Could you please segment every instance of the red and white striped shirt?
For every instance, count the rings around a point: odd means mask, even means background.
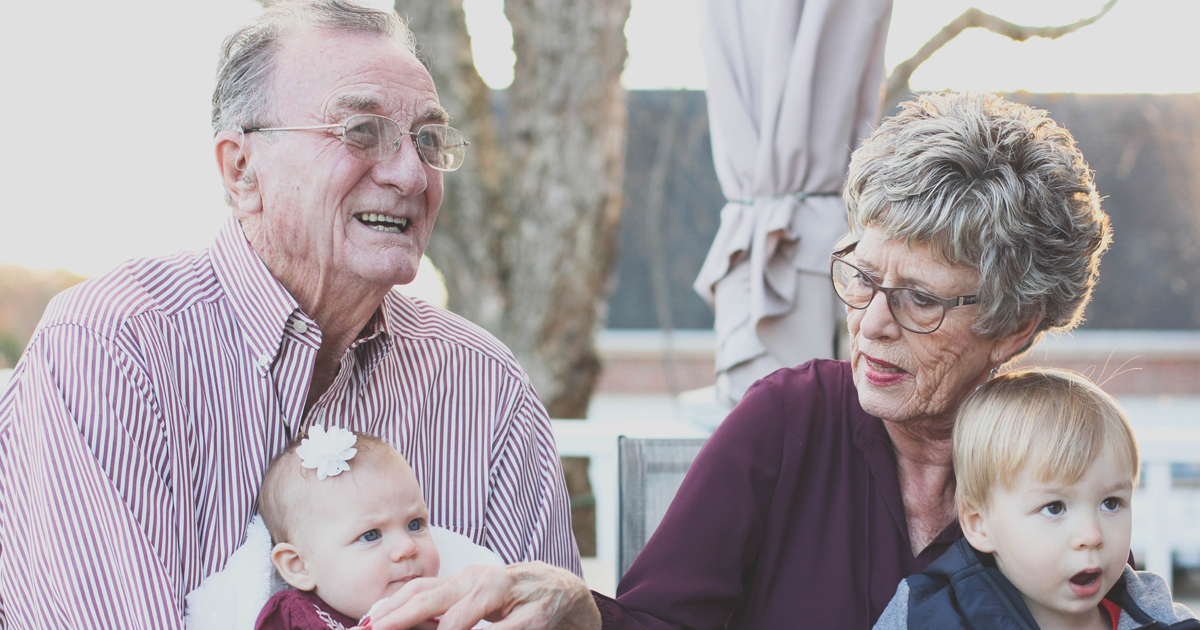
[[[457,532],[494,551],[506,561],[540,560],[582,573],[571,530],[568,500],[549,420],[528,379],[506,348],[482,329],[450,313],[392,291],[363,333],[344,355],[335,382],[305,416],[304,403],[322,333],[256,255],[232,218],[209,250],[160,259],[134,260],[106,275],[65,291],[51,303],[0,401],[0,628],[181,628],[185,595],[223,565],[243,539],[267,464],[299,430],[315,424],[341,426],[373,434],[394,444],[410,463],[426,496],[432,523]]]

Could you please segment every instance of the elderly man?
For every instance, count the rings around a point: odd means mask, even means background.
[[[536,560],[581,573],[570,529],[568,502],[547,415],[526,377],[502,343],[454,315],[396,293],[392,286],[413,280],[443,197],[442,172],[459,168],[467,143],[448,123],[429,75],[415,56],[411,33],[394,15],[335,1],[277,4],[225,42],[213,104],[216,158],[234,213],[210,248],[200,253],[131,262],[54,299],[16,372],[0,410],[0,627],[181,628],[186,594],[219,569],[244,539],[264,469],[288,441],[315,425],[337,425],[375,434],[396,445],[412,465],[431,507],[431,521],[487,546],[509,562]]]

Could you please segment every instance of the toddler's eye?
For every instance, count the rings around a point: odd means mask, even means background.
[[[362,534],[358,539],[364,542],[373,542],[377,540],[382,536],[378,529],[372,529]]]
[[[422,526],[422,519],[412,519],[408,524],[406,529],[410,532],[416,532],[421,530]]]
[[[1060,501],[1055,501],[1043,506],[1039,512],[1040,513],[1047,516],[1057,516],[1063,514],[1066,510],[1065,505]]]
[[[1101,509],[1105,511],[1117,511],[1123,506],[1123,502],[1120,498],[1114,497],[1108,497],[1101,502]]]

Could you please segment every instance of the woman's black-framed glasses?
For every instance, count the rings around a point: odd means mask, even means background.
[[[395,120],[382,116],[370,114],[361,114],[350,117],[342,124],[289,127],[245,128],[240,131],[246,133],[276,131],[340,129],[343,142],[351,154],[366,161],[375,162],[388,161],[399,149],[404,136],[411,136],[422,160],[434,169],[448,172],[458,170],[465,157],[465,148],[470,145],[457,129],[444,124],[427,124],[420,127],[416,132],[404,131]]]
[[[855,243],[831,255],[831,277],[837,295],[841,301],[851,308],[859,310],[865,309],[879,291],[884,294],[890,312],[898,324],[905,329],[918,334],[930,334],[941,326],[947,310],[960,306],[979,303],[978,295],[970,295],[945,298],[912,288],[896,287],[883,287],[868,274],[844,259],[856,247]]]

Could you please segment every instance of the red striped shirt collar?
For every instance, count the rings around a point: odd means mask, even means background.
[[[256,358],[259,370],[266,372],[278,351],[288,323],[294,313],[309,325],[316,336],[316,344],[320,343],[319,331],[314,323],[300,311],[297,302],[271,273],[249,243],[237,219],[231,216],[218,234],[211,252],[214,272],[230,302],[232,311],[240,326],[252,356]]]

